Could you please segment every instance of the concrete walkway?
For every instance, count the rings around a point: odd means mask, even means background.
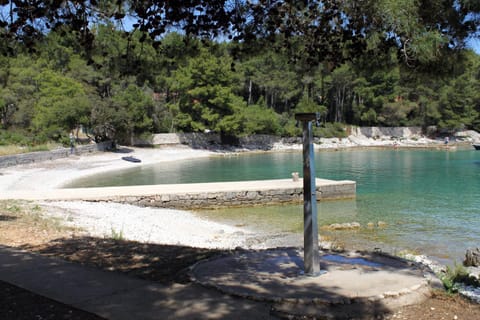
[[[194,283],[165,285],[129,277],[121,273],[106,272],[59,260],[0,246],[0,280],[4,281],[41,295],[109,319],[269,319],[284,314],[328,316],[336,319],[356,317],[360,314],[370,316],[382,314],[400,306],[419,302],[426,298],[429,292],[428,280],[424,275],[424,270],[396,259],[368,256],[356,257],[341,255],[334,259],[323,258],[322,264],[328,273],[319,277],[305,277],[298,273],[302,267],[298,252],[292,248],[237,254],[199,263],[191,270]]]
[[[20,251],[0,246],[0,280],[4,281],[38,294],[88,312],[96,314],[107,319],[119,320],[144,319],[238,319],[268,319],[270,308],[269,303],[261,303],[245,299],[236,298],[223,294],[216,290],[205,288],[195,284],[175,284],[168,286],[135,278],[129,277],[123,274],[98,270],[60,260]]]

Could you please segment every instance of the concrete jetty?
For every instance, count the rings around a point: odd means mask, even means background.
[[[147,206],[171,208],[215,208],[227,206],[247,206],[290,203],[299,203],[303,201],[303,180],[294,181],[290,179],[280,179],[276,180],[266,180],[183,184],[149,185],[93,188],[71,188],[47,190],[2,192],[0,199],[47,200],[60,200],[108,201]],[[337,181],[316,178],[316,192],[318,201],[356,198],[356,182],[347,180]]]

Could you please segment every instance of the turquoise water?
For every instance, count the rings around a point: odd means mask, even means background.
[[[427,254],[443,261],[461,260],[467,247],[480,246],[480,151],[470,150],[447,151],[421,150],[350,150],[337,152],[319,152],[315,153],[317,176],[322,178],[355,180],[357,184],[357,196],[356,200],[323,202],[318,204],[319,225],[358,221],[365,227],[358,231],[327,232],[321,229],[320,234],[346,247],[371,249],[377,247],[390,252],[405,249]],[[289,178],[292,171],[302,171],[302,159],[299,153],[272,153],[210,158],[140,167],[112,175],[96,176],[94,181],[80,180],[75,186],[94,186],[167,183],[181,183]],[[201,212],[200,214],[219,221],[277,232],[302,233],[302,206],[270,206],[258,208],[242,208]],[[366,228],[367,223],[382,221],[388,223],[385,228]]]

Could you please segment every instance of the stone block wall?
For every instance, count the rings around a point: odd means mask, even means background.
[[[220,144],[221,140],[219,134],[211,133],[164,133],[160,134],[154,134],[148,138],[135,138],[132,143],[137,146],[162,146],[177,145],[181,144],[188,145],[194,148],[205,148],[212,145]]]
[[[415,136],[419,136],[423,135],[421,127],[351,127],[351,134],[355,136],[364,136],[368,138],[394,137],[401,138],[410,138]]]
[[[183,144],[188,145],[194,148],[206,148],[217,145],[221,143],[220,135],[215,133],[174,133],[170,134],[154,134],[148,139],[135,139],[135,145],[163,146]],[[411,138],[423,136],[422,127],[359,127],[349,126],[348,129],[349,134],[354,137],[379,138]],[[269,150],[277,143],[281,143],[286,145],[297,144],[302,144],[302,137],[281,137],[270,135],[253,135],[239,138],[239,142],[240,146],[247,149],[264,150]],[[314,137],[314,142],[318,144],[321,143],[323,138]]]
[[[53,160],[63,158],[69,157],[71,155],[70,148],[61,148],[56,150],[48,151],[43,151],[12,155],[4,156],[0,156],[0,168],[3,168],[18,165],[40,162]],[[77,155],[85,154],[112,149],[112,143],[113,142],[109,141],[99,143],[84,145],[80,145],[75,148],[74,154]]]
[[[187,209],[214,209],[224,207],[244,207],[262,205],[282,204],[303,203],[303,186],[296,188],[286,188],[282,189],[238,191],[192,193],[137,196],[126,196],[110,198],[109,201],[124,203],[148,207]],[[317,190],[316,194],[317,200],[327,200],[350,199],[355,198],[356,194],[356,184],[352,181],[346,181],[328,185],[317,186]]]
[[[161,134],[154,134],[148,139],[142,139],[138,138],[134,139],[134,144],[138,146],[162,146],[177,145],[181,144],[188,145],[194,148],[206,148],[213,145],[221,145],[221,140],[220,135],[216,133],[163,133]],[[253,135],[251,136],[243,137],[239,138],[240,145],[245,148],[256,149],[269,149],[277,142],[281,141],[283,138],[271,135]],[[301,139],[295,139],[296,142],[301,141]]]

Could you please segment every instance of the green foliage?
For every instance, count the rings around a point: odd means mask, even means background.
[[[255,105],[251,105],[243,108],[241,112],[242,116],[243,126],[242,134],[247,135],[260,134],[264,134],[277,135],[281,132],[280,119],[279,115],[272,110],[263,106]]]
[[[385,126],[406,126],[410,125],[408,117],[411,112],[416,108],[416,104],[406,101],[394,101],[390,102],[383,103],[382,113],[376,117],[378,122]]]
[[[281,134],[282,136],[291,137],[297,137],[302,136],[302,130],[293,116],[287,113],[282,113],[280,117],[280,125],[282,129]]]
[[[29,137],[21,133],[12,130],[6,131],[8,130],[1,130],[0,128],[0,145],[12,145],[27,146],[32,145],[32,139]]]
[[[447,265],[446,272],[439,276],[446,290],[450,293],[454,293],[458,291],[457,284],[462,283],[466,285],[479,286],[478,280],[469,276],[467,269],[461,264],[455,263],[453,267]]]
[[[112,226],[111,231],[111,233],[110,238],[116,241],[120,241],[124,240],[124,238],[123,229],[119,231],[115,230]]]
[[[361,121],[367,125],[369,125],[371,126],[377,123],[377,114],[374,109],[371,108],[366,111],[367,112],[362,113],[361,118],[360,116]]]
[[[44,71],[35,78],[39,85],[39,90],[37,94],[38,99],[34,106],[34,116],[32,120],[33,128],[36,133],[42,136],[43,135],[50,139],[57,140],[66,135],[70,131],[80,125],[88,125],[90,110],[90,105],[82,85],[74,80],[51,71]]]
[[[152,129],[153,123],[151,116],[153,109],[153,99],[140,89],[137,85],[130,84],[125,88],[119,87],[117,94],[112,99],[113,108],[115,111],[115,115],[112,115],[115,128],[121,132],[126,133],[126,138],[130,138],[137,133],[137,135],[148,132]]]
[[[323,119],[326,115],[328,111],[326,106],[320,105],[319,105],[305,95],[300,99],[295,109],[296,114],[297,113],[320,113]]]
[[[479,79],[477,78],[474,70],[468,69],[462,75],[451,80],[448,85],[443,87],[440,93],[440,97],[438,102],[441,115],[441,119],[439,122],[439,127],[450,129],[471,128],[479,117],[480,105],[480,101],[478,89],[479,87]],[[475,61],[471,61],[469,68],[478,68],[478,57]]]
[[[198,57],[191,59],[186,67],[180,67],[174,75],[172,80],[173,84],[172,89],[179,93],[179,98],[176,111],[178,112],[176,118],[177,127],[184,131],[201,131],[208,130],[220,132],[234,131],[237,126],[234,115],[235,111],[240,107],[241,99],[233,93],[232,89],[234,77],[230,67],[232,62],[229,57],[225,56],[217,57],[203,49]]]
[[[347,137],[345,126],[340,123],[325,123],[323,126],[315,128],[314,131],[314,135],[318,137],[329,138],[343,138]]]
[[[12,47],[15,54],[7,54],[6,42],[0,47],[0,104],[0,129],[1,143],[34,145],[51,140],[67,144],[68,132],[82,125],[96,141],[116,139],[123,143],[130,143],[133,137],[160,132],[212,131],[231,137],[254,134],[272,134],[286,136],[301,136],[301,130],[294,119],[295,112],[321,112],[324,127],[315,129],[317,135],[325,137],[344,137],[343,123],[364,126],[435,125],[447,129],[469,128],[480,129],[480,55],[445,44],[445,39],[453,36],[439,32],[448,29],[444,8],[453,22],[459,13],[451,12],[446,4],[437,0],[430,2],[428,8],[418,8],[417,2],[409,0],[394,1],[361,2],[370,10],[367,14],[379,24],[359,44],[359,52],[349,57],[356,41],[352,39],[339,39],[330,28],[339,22],[327,19],[331,24],[324,25],[326,33],[317,36],[308,31],[301,37],[278,31],[271,40],[260,37],[244,42],[219,43],[173,32],[164,35],[158,43],[138,31],[124,33],[111,21],[98,20],[91,27],[93,38],[87,51],[68,25],[46,34],[31,53],[21,42]],[[341,11],[368,24],[365,14],[343,2],[336,8],[325,6],[325,12],[311,11],[343,18]],[[326,56],[319,54],[314,61],[308,56],[314,48],[325,50]],[[290,8],[290,2],[281,2],[283,6],[303,15],[305,8]],[[303,22],[314,17],[295,16],[292,21]],[[434,20],[443,21],[444,29],[432,24]],[[319,42],[306,49],[308,39]],[[435,16],[431,17],[425,13],[434,8]],[[259,30],[264,28],[263,21],[257,21]]]

